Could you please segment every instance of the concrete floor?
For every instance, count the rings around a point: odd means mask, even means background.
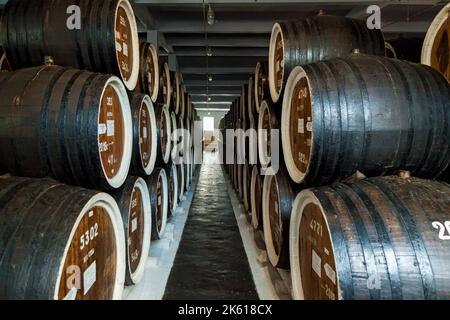
[[[166,288],[164,299],[188,299],[192,300],[203,299],[259,299],[256,291],[249,265],[228,193],[226,183],[220,166],[209,161],[202,166],[198,184],[178,251]]]

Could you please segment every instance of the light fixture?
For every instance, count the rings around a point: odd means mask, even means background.
[[[207,100],[210,102],[212,100],[211,97],[208,96]]]
[[[208,77],[208,81],[211,82],[213,81],[213,79],[212,75],[209,75]]]
[[[208,112],[208,115],[211,115],[211,112]]]
[[[215,14],[213,10],[212,9],[211,5],[209,3],[209,6],[207,14],[207,21],[209,25],[214,25],[215,23]]]
[[[206,53],[208,57],[209,57],[213,56],[213,52],[211,47],[207,47],[206,49]]]

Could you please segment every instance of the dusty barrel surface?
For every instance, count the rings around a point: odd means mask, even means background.
[[[250,193],[252,224],[253,228],[257,229],[261,229],[263,225],[262,206],[262,196],[264,176],[261,175],[259,166],[255,165],[252,167],[251,178]]]
[[[449,82],[450,80],[450,2],[440,11],[433,21],[427,32],[422,49],[421,63],[431,66],[442,73]]]
[[[168,109],[162,105],[157,105],[155,113],[156,113],[157,143],[157,154],[156,161],[157,165],[164,165],[168,163],[170,159],[171,155],[171,119],[170,114]]]
[[[355,54],[345,59],[336,59],[295,68],[288,80],[282,109],[281,130],[284,157],[290,176],[295,182],[310,185],[320,185],[351,176],[358,170],[367,176],[387,175],[402,170],[410,171],[413,176],[428,178],[436,178],[450,162],[449,146],[450,142],[450,86],[443,76],[430,67],[387,58]]]
[[[121,299],[123,290],[125,270],[125,243],[123,226],[119,209],[114,199],[107,194],[75,187],[70,187],[49,179],[35,179],[11,177],[0,179],[0,278],[0,298],[15,300],[98,300]]]
[[[270,98],[270,91],[268,83],[268,67],[267,63],[258,62],[255,69],[254,84],[254,98],[256,113],[259,113],[261,105],[263,101]]]
[[[130,94],[130,101],[133,126],[133,146],[131,166],[131,172],[136,175],[150,175],[154,168],[156,162],[158,141],[157,140],[157,132],[156,117],[151,99],[148,95],[140,94]]]
[[[6,55],[13,69],[17,69],[43,65],[46,56],[51,56],[58,65],[71,67],[109,74],[114,74],[123,80],[127,89],[132,90],[136,87],[139,71],[139,46],[136,22],[132,7],[128,0],[109,0],[98,3],[88,0],[80,0],[75,8],[73,0],[61,0],[57,1],[45,0],[38,1],[18,0],[12,0],[7,3],[3,12],[1,36]],[[68,13],[73,14],[78,14],[82,17],[81,26],[77,26],[75,18],[70,19]]]
[[[148,256],[150,246],[152,221],[152,216],[149,191],[146,182],[141,178],[130,176],[126,181],[123,187],[112,194],[116,200],[122,216],[122,220],[126,244],[126,263],[125,284],[129,286],[134,285],[140,282],[144,274],[145,266]]]
[[[172,97],[173,91],[170,71],[169,68],[168,63],[161,59],[160,58],[159,67],[159,86],[157,102],[164,105],[167,108],[171,108]]]
[[[345,57],[355,49],[359,49],[363,53],[385,56],[384,39],[381,29],[368,30],[365,20],[356,20],[339,16],[323,15],[294,21],[281,22],[274,24],[270,41],[268,70],[269,68],[269,85],[272,101],[278,102],[290,72],[297,66],[338,57]]]
[[[450,188],[448,184],[414,178],[382,177],[343,183],[302,191],[295,200],[290,229],[290,243],[291,271],[293,282],[293,294],[295,299],[397,299],[450,299],[450,250],[448,213],[450,209]]]
[[[147,185],[149,190],[150,196],[150,201],[152,213],[152,228],[151,228],[153,240],[160,240],[164,234],[167,222],[168,213],[169,207],[169,195],[167,174],[164,168],[156,168],[151,176],[147,178]]]
[[[60,181],[75,185],[108,189],[120,187],[126,179],[129,169],[132,151],[132,124],[129,100],[125,88],[118,77],[54,66],[44,66],[0,74],[0,94],[2,98],[0,105],[0,147],[0,170],[19,176],[36,177],[50,176]]]
[[[276,175],[267,175],[264,177],[262,197],[262,205],[263,221],[264,237],[268,256],[271,263],[274,267],[285,268],[289,268],[289,229],[292,206],[294,200],[294,196],[288,176],[284,169],[280,168]]]
[[[160,79],[158,53],[156,48],[152,44],[148,43],[142,43],[140,46],[140,56],[139,75],[137,89],[140,93],[147,94],[151,98],[152,102],[156,102],[158,98],[159,94]]]

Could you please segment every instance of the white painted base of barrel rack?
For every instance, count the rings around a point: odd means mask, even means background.
[[[183,200],[179,205],[174,216],[168,222],[166,226],[166,230],[162,239],[157,241],[152,241],[150,249],[149,257],[146,264],[144,276],[139,284],[131,287],[125,287],[123,295],[123,300],[162,300],[165,292],[166,286],[178,249],[183,233],[198,180],[198,175],[194,179],[189,191],[184,195]]]
[[[261,300],[290,300],[292,289],[290,271],[279,269],[273,267],[270,262],[267,253],[264,249],[264,241],[260,231],[255,231],[248,219],[243,206],[238,199],[229,179],[227,175],[224,174],[227,184],[228,191],[239,228],[241,236],[248,260],[255,285],[258,295]]]

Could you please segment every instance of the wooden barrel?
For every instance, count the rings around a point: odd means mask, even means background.
[[[247,159],[246,162],[243,166],[243,182],[242,180],[243,188],[243,202],[245,211],[251,215],[252,211],[251,196],[250,191],[251,193],[251,185],[252,171],[252,167],[249,163]]]
[[[284,168],[280,168],[276,175],[267,175],[264,177],[262,197],[262,207],[263,221],[264,237],[268,256],[271,263],[274,267],[289,269],[289,229],[292,205],[294,199],[294,195],[290,183],[289,178]]]
[[[0,214],[0,299],[19,300],[105,300],[122,298],[125,273],[125,234],[119,209],[114,199],[105,193],[68,186],[49,179],[12,178],[0,178],[0,202],[2,207]]]
[[[428,30],[424,40],[421,57],[421,63],[431,66],[442,73],[446,77],[447,81],[450,81],[450,52],[449,54],[450,46],[450,2],[436,16]]]
[[[104,189],[120,187],[126,179],[130,165],[132,150],[132,122],[129,101],[126,90],[119,78],[73,69],[54,66],[43,66],[0,74],[0,94],[3,98],[0,103],[0,170],[14,175],[32,177],[42,177],[51,176],[58,180],[69,184]]]
[[[149,190],[150,196],[150,200],[152,216],[152,220],[151,236],[153,240],[160,240],[164,234],[167,222],[169,207],[169,188],[167,175],[165,169],[159,167],[154,170],[151,176],[147,177],[147,185]]]
[[[177,117],[174,111],[172,111],[170,112],[171,120],[171,133],[170,138],[171,136],[171,143],[172,151],[171,156],[172,160],[176,159],[176,154],[178,147],[178,133],[177,128],[178,130],[177,123]]]
[[[132,174],[139,176],[150,175],[153,171],[156,161],[157,155],[158,137],[157,132],[156,117],[151,99],[148,95],[131,93],[130,96],[130,101],[133,125],[133,148],[131,166],[130,170]]]
[[[320,185],[351,176],[358,170],[367,176],[387,175],[402,170],[410,171],[415,177],[436,178],[450,162],[449,146],[450,142],[450,85],[440,74],[430,67],[386,58],[359,54],[355,54],[345,59],[337,59],[295,68],[288,80],[282,110],[281,130],[284,158],[291,177],[295,182],[310,185]]]
[[[179,116],[183,118],[184,120],[186,117],[185,113],[186,111],[186,94],[184,86],[180,83],[180,88],[179,107]]]
[[[184,169],[183,164],[177,164],[177,171],[178,187],[178,191],[179,201],[181,202],[183,199],[185,192],[184,193],[185,179],[185,173]]]
[[[277,133],[272,130],[277,130],[278,134],[278,142],[279,148],[281,148],[281,144],[279,131],[280,129],[279,116],[276,111],[280,107],[274,107],[274,104],[267,100],[264,100],[261,105],[258,121],[258,149],[259,161],[263,167],[269,167],[272,162],[272,144],[277,142],[273,139],[276,137]],[[274,154],[273,156],[278,158],[279,161],[280,159],[281,150],[279,150],[278,154]]]
[[[169,163],[171,155],[171,119],[169,109],[161,104],[159,104],[156,109],[156,116],[157,138],[157,150],[156,165],[162,166]]]
[[[282,95],[285,83],[291,71],[297,66],[339,57],[344,57],[351,53],[353,49],[359,49],[362,53],[380,55],[385,56],[384,39],[380,29],[368,30],[365,20],[356,20],[339,16],[325,15],[306,18],[300,20],[275,23],[270,40],[269,57],[269,86],[272,99],[276,104]]]
[[[123,186],[114,192],[113,196],[116,200],[121,213],[126,244],[126,262],[125,285],[130,286],[138,284],[144,275],[146,262],[149,254],[151,236],[152,216],[149,191],[146,182],[142,178],[129,176]]]
[[[450,188],[448,184],[414,178],[379,177],[377,178],[335,184],[330,186],[302,191],[297,197],[293,207],[290,230],[290,242],[291,272],[293,284],[293,296],[297,299],[332,299],[361,300],[366,299],[411,300],[450,299],[450,251],[448,214],[450,210]]]
[[[4,52],[3,47],[0,46],[0,72],[7,72],[12,71],[12,69],[9,63],[5,53]],[[1,11],[0,14],[1,16]]]
[[[259,166],[253,165],[252,169],[251,178],[250,193],[251,203],[251,207],[252,225],[254,229],[259,229],[263,226],[262,207],[262,196],[264,176],[261,175]]]
[[[168,193],[169,191],[168,200],[169,208],[168,213],[171,217],[175,214],[177,207],[178,209],[179,197],[178,192],[179,188],[178,175],[177,166],[175,163],[171,163],[173,164],[168,165],[166,171],[168,175]]]
[[[165,59],[160,59],[159,74],[159,81],[158,100],[157,98],[158,103],[163,104],[167,108],[171,108],[171,104],[173,92],[171,76],[168,63],[163,60]]]
[[[172,71],[173,72],[170,72],[171,76],[172,92],[172,98],[171,107],[174,112],[179,116],[180,115],[181,95],[181,81],[179,73],[176,71]]]
[[[256,66],[254,80],[254,97],[256,112],[259,113],[261,105],[263,101],[270,98],[270,90],[268,84],[268,73],[267,68],[268,68],[267,64],[262,62],[258,62]]]
[[[14,70],[29,67],[43,65],[46,56],[51,56],[57,65],[71,67],[119,76],[130,91],[136,87],[139,73],[139,42],[135,16],[131,5],[128,0],[111,0],[98,3],[88,0],[81,0],[77,2],[79,13],[74,7],[73,0],[60,0],[56,2],[49,0],[34,1],[22,0],[8,1],[4,8],[1,29],[1,38],[9,63]],[[82,18],[82,25],[76,26],[71,15],[79,14]]]
[[[254,118],[257,113],[254,100],[255,96],[254,87],[254,81],[253,77],[250,77],[248,82],[247,101],[247,112],[246,116],[248,120],[249,124]]]
[[[146,94],[151,98],[152,102],[156,102],[158,98],[159,94],[160,80],[159,68],[158,53],[156,48],[150,43],[145,42],[140,45],[140,57],[139,74],[138,83],[136,88],[138,92]]]

